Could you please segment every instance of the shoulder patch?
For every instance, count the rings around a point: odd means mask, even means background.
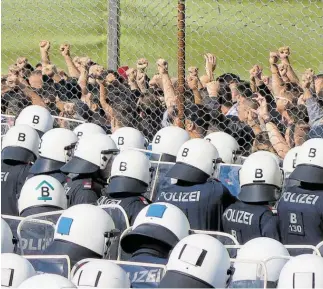
[[[143,203],[146,205],[148,205],[149,204],[146,198],[145,198],[141,196],[139,198],[142,202]]]
[[[83,188],[86,189],[91,189],[92,187],[92,181],[86,180],[88,181],[83,181],[83,182],[82,185],[83,183]]]

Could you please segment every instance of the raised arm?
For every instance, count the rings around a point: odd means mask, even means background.
[[[291,82],[298,83],[299,83],[299,79],[295,72],[294,71],[290,63],[289,57],[290,55],[290,48],[287,46],[279,48],[279,54],[282,64],[285,64],[287,69],[287,76]]]
[[[40,46],[41,60],[43,66],[50,64],[49,52],[50,46],[50,42],[45,40],[43,41],[41,41],[39,45]]]
[[[278,54],[274,52],[271,52],[270,55],[269,61],[270,65],[270,69],[272,74],[272,89],[275,97],[280,95],[280,92],[283,87],[284,83],[280,75],[277,63],[279,58],[278,59]]]
[[[187,81],[188,85],[193,92],[194,96],[194,100],[195,104],[202,104],[203,100],[201,95],[199,91],[199,83],[198,72],[198,68],[196,67],[190,67],[188,68],[189,76],[187,77]]]
[[[62,44],[60,47],[60,49],[61,53],[64,58],[68,69],[69,75],[70,77],[79,78],[80,76],[80,72],[76,67],[70,55],[70,45],[68,44]]]

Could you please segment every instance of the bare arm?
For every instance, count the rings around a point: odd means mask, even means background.
[[[287,153],[290,149],[284,137],[282,136],[277,127],[273,122],[269,122],[267,123],[266,124],[266,129],[269,136],[270,141],[272,145],[277,153],[281,158],[284,158]]]
[[[60,46],[60,50],[62,54],[63,58],[64,57],[68,70],[70,78],[71,77],[79,78],[80,76],[80,72],[76,67],[70,55],[70,45],[68,44],[63,44]]]
[[[299,83],[299,79],[295,72],[294,71],[290,63],[289,57],[290,55],[290,50],[288,46],[284,47],[279,48],[279,55],[282,62],[284,64],[287,66],[287,76],[291,82],[298,83]]]
[[[33,105],[38,105],[46,108],[47,107],[42,98],[35,92],[29,87],[22,83],[19,83],[19,87],[23,92],[31,101]]]
[[[278,55],[275,53],[272,52],[271,51],[269,60],[270,64],[270,68],[272,75],[272,87],[274,95],[274,97],[279,96],[280,94],[280,92],[283,87],[284,83],[279,73],[279,70],[277,64],[278,59]]]
[[[40,45],[41,61],[43,66],[50,64],[49,52],[50,46],[50,42],[48,41],[41,41],[39,45]]]
[[[98,85],[99,83],[100,91],[100,102],[101,106],[105,112],[107,119],[110,119],[113,114],[113,110],[111,106],[108,104],[106,100],[107,96],[107,90],[104,84],[104,81],[100,80],[97,80]]]

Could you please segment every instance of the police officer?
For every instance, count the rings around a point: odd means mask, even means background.
[[[129,148],[146,149],[146,140],[143,134],[138,130],[134,128],[130,127],[123,127],[116,130],[116,131],[112,133],[111,137],[114,141],[117,146],[117,148],[121,150]]]
[[[72,206],[76,204],[87,203],[96,204],[97,200],[101,197],[101,192],[110,174],[109,170],[112,160],[112,154],[117,152],[116,145],[110,137],[104,134],[96,134],[83,137],[78,141],[73,158],[65,165],[61,169],[62,172],[72,174],[65,185],[65,189],[68,199],[68,206]]]
[[[239,150],[239,145],[235,138],[234,138],[230,135],[224,132],[214,132],[209,134],[203,139],[205,139],[211,142],[216,148],[219,154],[219,156],[224,163],[230,164],[234,164],[237,160],[237,154]]]
[[[159,288],[225,288],[233,272],[230,265],[230,257],[224,245],[212,236],[201,234],[193,234],[182,239],[175,247],[171,253],[166,267],[167,271],[160,284]]]
[[[166,264],[167,262],[169,253],[180,240],[189,235],[190,225],[184,213],[174,205],[162,203],[148,205],[139,213],[132,227],[132,231],[124,236],[121,240],[120,244],[122,249],[127,253],[132,255],[129,261],[159,264]]]
[[[1,288],[17,288],[22,282],[31,277],[36,275],[36,271],[30,262],[25,258],[16,254],[10,253],[1,254]]]
[[[15,122],[15,125],[25,124],[28,125],[33,128],[38,132],[40,138],[46,132],[53,128],[53,124],[54,120],[50,113],[50,111],[43,107],[38,105],[30,105],[22,110],[18,116]]]
[[[109,204],[116,204],[123,207],[129,219],[131,226],[139,212],[147,205],[151,202],[143,196],[150,182],[151,177],[150,174],[150,162],[145,154],[139,151],[129,150],[124,150],[118,155],[116,157],[113,162],[111,172],[110,182],[108,186],[104,191],[104,195],[97,202],[98,205]]]
[[[259,237],[251,240],[244,244],[238,251],[236,259],[234,263],[234,272],[231,283],[227,288],[266,288],[276,288],[281,271],[290,256],[288,251],[283,244],[274,239],[263,237]],[[267,284],[264,284],[264,270],[267,270]],[[265,267],[255,264],[262,261],[265,262]],[[248,263],[241,261],[246,259],[256,261],[254,262]],[[283,258],[274,258],[280,255]],[[271,261],[270,258],[273,258]]]
[[[174,163],[176,162],[176,156],[180,148],[184,143],[190,139],[189,133],[185,130],[176,126],[170,126],[163,128],[157,132],[153,139],[151,149],[152,153],[149,160],[153,161],[168,162],[166,163],[152,163],[153,168],[152,183],[148,193],[152,201],[156,200],[156,192],[160,191],[163,188],[171,185],[171,178],[166,178],[166,174]]]
[[[80,267],[79,271],[78,269],[73,277],[72,275],[72,282],[79,288],[130,288],[131,284],[129,278],[127,274],[121,267],[114,263],[108,260],[91,260]]]
[[[80,204],[67,209],[61,215],[55,227],[54,240],[45,250],[42,254],[49,255],[68,255],[71,261],[71,265],[74,266],[79,261],[86,258],[97,258],[102,259],[107,250],[108,239],[107,237],[109,233],[115,229],[114,223],[110,215],[100,208],[96,206],[87,204]]]
[[[299,183],[297,180],[293,180],[289,178],[290,175],[294,170],[296,166],[296,163],[297,155],[300,149],[300,145],[289,150],[285,156],[284,160],[283,161],[283,168],[285,177],[284,182],[284,188],[290,186],[295,185],[299,185]]]
[[[279,278],[278,284],[277,288],[323,288],[323,274],[322,276],[323,268],[323,257],[311,254],[302,254],[290,259],[285,265],[281,271]]]
[[[30,170],[31,175],[28,177],[32,177],[34,175],[44,174],[49,175],[57,179],[60,183],[64,184],[66,182],[67,176],[60,171],[61,167],[70,160],[73,154],[74,148],[77,141],[77,136],[71,131],[67,129],[63,128],[56,128],[51,130],[50,130],[43,135],[40,141],[39,148],[39,157],[33,165]]]
[[[182,145],[177,155],[176,163],[165,176],[177,179],[177,183],[164,188],[158,192],[157,202],[166,202],[171,203],[179,207],[185,213],[189,220],[192,229],[203,230],[213,230],[218,231],[222,230],[222,224],[221,217],[224,210],[236,200],[220,182],[214,179],[208,179],[213,175],[219,155],[215,147],[209,141],[202,139],[191,139]]]
[[[25,181],[31,166],[30,163],[35,161],[38,155],[39,137],[36,130],[27,125],[16,125],[9,130],[3,139],[3,145],[1,155],[1,187],[2,191],[1,196],[1,213],[4,214],[18,216],[17,200],[19,197],[21,189]]]
[[[190,139],[189,133],[185,130],[176,126],[170,126],[163,128],[157,132],[153,139],[152,144],[152,149],[151,147],[152,153],[151,160],[169,162],[176,162],[176,157],[179,150],[184,143]]]
[[[241,245],[252,239],[258,237],[265,236],[279,240],[278,225],[278,218],[273,213],[270,207],[270,203],[274,203],[279,199],[279,195],[283,180],[283,174],[276,161],[269,155],[259,157],[252,154],[247,158],[239,172],[240,186],[241,188],[238,197],[239,201],[233,204],[226,209],[223,215],[223,224],[224,232],[231,234],[238,240]]]
[[[7,222],[3,219],[1,217],[1,253],[13,253],[15,250],[16,239],[14,237],[11,229]]]
[[[316,245],[323,240],[323,139],[314,138],[307,141],[301,146],[297,155],[296,164],[296,168],[291,174],[289,178],[301,182],[298,186],[291,186],[286,188],[279,202],[277,209],[282,242],[284,244],[297,244]]]
[[[18,202],[19,215],[24,217],[35,214],[53,211],[61,210],[65,210],[67,207],[67,200],[64,188],[58,180],[53,177],[45,175],[37,175],[27,180],[22,188],[20,196]]]
[[[96,124],[92,123],[85,123],[78,125],[73,131],[77,136],[79,140],[82,137],[88,136],[96,134],[103,134],[105,135],[106,133],[102,127]]]

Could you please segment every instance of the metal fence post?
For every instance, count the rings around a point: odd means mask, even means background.
[[[185,0],[178,0],[178,21],[177,25],[178,33],[178,48],[177,53],[178,61],[177,59],[178,65],[178,109],[179,117],[182,121],[184,118],[184,104],[185,82]]]
[[[120,14],[119,16],[120,10],[120,0],[108,0],[108,46],[108,68],[113,70],[117,70],[119,66],[120,62]]]

